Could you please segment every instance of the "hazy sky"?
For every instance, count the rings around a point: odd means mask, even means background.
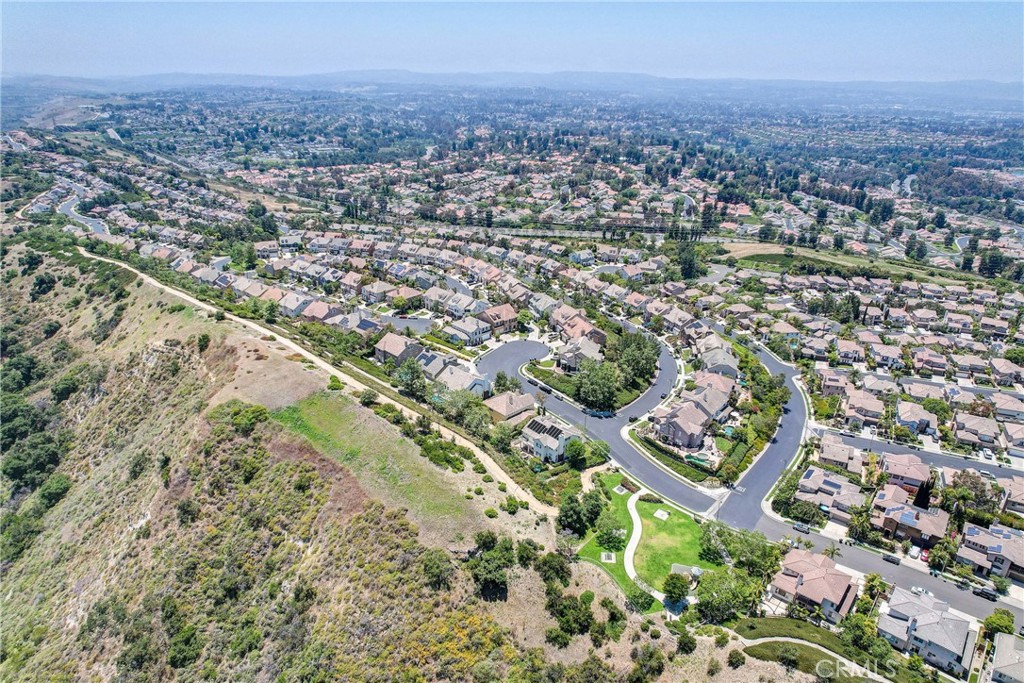
[[[621,4],[616,3],[434,4],[365,3],[361,4],[239,2],[217,3],[91,3],[23,2],[4,0],[2,14],[3,72],[87,76],[134,75],[175,72],[292,75],[363,69],[404,69],[429,72],[550,71],[571,70],[635,72],[684,77],[786,78],[820,80],[930,80],[985,79],[1020,82],[1024,79],[1024,3],[752,2]]]

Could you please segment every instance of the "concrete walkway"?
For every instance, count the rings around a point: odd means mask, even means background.
[[[540,502],[529,492],[510,479],[495,461],[475,443],[435,422],[434,427],[442,437],[470,449],[492,474],[496,482],[505,483],[509,494],[529,502],[530,509],[548,515],[552,521],[558,512],[557,508]],[[160,290],[173,295],[204,311],[211,312],[222,311],[228,320],[257,332],[262,336],[275,331],[256,322],[235,316],[213,305],[204,302],[187,293],[165,284],[119,261],[99,256],[79,247],[80,253],[85,257],[119,266],[135,274],[148,284]],[[371,377],[357,368],[346,366],[352,372],[343,372],[277,331],[275,342],[300,355],[323,371],[344,381],[348,386],[357,391],[373,387],[361,382],[356,375]],[[420,413],[411,410],[406,406],[380,394],[379,402],[393,404],[409,417],[415,419]]]
[[[817,650],[834,658],[846,667],[844,673],[851,676],[863,677],[878,683],[891,683],[888,679],[857,664],[821,646],[811,642],[795,638],[785,637],[769,637],[757,639],[748,639],[737,636],[741,644],[745,647],[753,645],[774,642],[795,644],[809,647]],[[835,673],[833,672],[821,672],[825,673]]]
[[[627,507],[633,527],[631,536],[624,551],[623,559],[624,567],[628,577],[635,583],[646,590],[659,601],[664,603],[665,593],[656,590],[638,577],[634,564],[635,553],[642,535],[642,522],[636,509],[636,504],[640,497],[650,491],[641,487],[637,492],[631,495],[627,502]]]

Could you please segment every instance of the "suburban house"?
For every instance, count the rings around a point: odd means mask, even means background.
[[[897,406],[896,419],[898,425],[908,428],[915,434],[921,434],[936,435],[939,424],[937,416],[928,411],[919,404],[909,401],[900,401]]]
[[[478,314],[487,308],[486,302],[461,293],[456,293],[448,299],[445,305],[445,310],[454,318],[461,318]]]
[[[853,428],[861,428],[865,425],[877,425],[884,413],[884,403],[870,394],[862,390],[852,389],[848,393],[845,417],[847,425]]]
[[[395,288],[385,282],[377,280],[361,288],[360,294],[364,301],[370,304],[375,304],[380,303],[385,300],[386,295]]]
[[[731,349],[723,348],[713,348],[699,355],[701,367],[704,371],[723,375],[734,379],[739,376],[739,368],[737,358],[732,354]]]
[[[844,443],[839,436],[831,432],[826,432],[822,438],[818,460],[823,464],[841,468],[859,477],[863,469],[863,456],[859,450],[854,447]]]
[[[491,418],[494,423],[515,419],[533,410],[535,405],[535,400],[532,395],[515,391],[509,391],[491,397],[483,402],[491,414]]]
[[[656,434],[661,441],[680,448],[695,449],[702,445],[706,428],[714,420],[722,421],[727,417],[730,410],[728,403],[728,395],[712,387],[702,387],[693,392],[684,392],[682,400],[666,407],[659,407],[651,415],[651,423]]]
[[[919,655],[927,664],[962,677],[971,667],[974,648],[978,634],[971,626],[969,621],[951,612],[948,603],[927,595],[919,595],[897,586],[887,602],[882,604],[878,621],[878,633],[898,650]]]
[[[374,356],[378,363],[384,364],[391,361],[396,367],[409,358],[416,358],[424,350],[420,344],[409,338],[389,331],[377,343],[374,348]]]
[[[1013,420],[1024,421],[1024,402],[1012,395],[1001,391],[992,393],[989,397],[995,409],[995,418],[1001,420]]]
[[[1002,431],[998,423],[994,419],[977,416],[964,412],[958,412],[954,415],[953,428],[955,437],[958,442],[978,448],[987,447],[994,449],[1003,448],[1003,442]]]
[[[488,396],[491,391],[491,383],[487,378],[469,370],[459,364],[448,364],[436,375],[436,381],[451,391],[467,391],[482,398]]]
[[[528,454],[537,457],[546,462],[561,462],[564,458],[565,445],[573,439],[581,439],[582,435],[577,429],[562,422],[551,416],[544,415],[534,417],[524,426],[519,442],[519,447]]]
[[[884,454],[883,458],[882,469],[888,476],[888,483],[898,486],[910,494],[915,495],[922,485],[931,479],[931,468],[917,456],[912,454]]]
[[[857,589],[853,577],[837,569],[834,561],[824,555],[812,553],[800,548],[791,548],[782,561],[781,570],[773,577],[769,588],[771,595],[787,603],[795,602],[812,612],[820,609],[826,620],[836,625],[846,616],[856,599]]]
[[[930,508],[926,510],[912,505],[908,492],[893,484],[886,484],[875,497],[872,508],[872,526],[886,535],[899,541],[908,540],[915,544],[929,549],[945,536],[950,514],[939,508]]]
[[[1000,576],[1019,581],[1024,580],[1024,531],[994,524],[987,529],[972,523],[967,523],[964,528],[963,541],[957,553],[957,561],[972,566],[975,572],[983,575]]]
[[[858,485],[839,475],[815,466],[810,466],[800,478],[794,498],[814,505],[829,515],[830,519],[845,524],[849,523],[851,516],[851,508],[863,506],[865,502],[865,496]]]
[[[1023,373],[1021,368],[1011,361],[1004,358],[992,358],[989,362],[993,377],[996,383],[1002,386],[1012,386]]]
[[[448,339],[453,343],[460,343],[466,346],[477,346],[491,338],[491,326],[479,318],[467,317],[455,321],[444,327],[441,332],[442,336]]]
[[[601,347],[586,336],[569,342],[557,355],[558,366],[566,373],[574,373],[579,370],[582,363],[586,360],[600,361],[602,357]]]
[[[492,335],[504,334],[515,330],[517,325],[517,311],[509,304],[503,304],[498,306],[494,306],[485,310],[477,316],[481,320],[490,325]]]
[[[1018,637],[1011,633],[996,633],[994,640],[994,650],[990,669],[991,673],[991,679],[993,683],[1024,683],[1024,639]]]

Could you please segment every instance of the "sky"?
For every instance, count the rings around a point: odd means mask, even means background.
[[[673,77],[826,80],[935,81],[983,79],[1018,83],[1024,81],[1024,2],[819,2],[547,3],[397,3],[153,2],[31,2],[4,0],[2,8],[2,73],[98,77],[177,73],[215,73],[297,75],[371,69],[403,69],[422,72],[536,72],[575,71],[643,73]]]

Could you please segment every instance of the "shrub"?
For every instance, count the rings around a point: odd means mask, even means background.
[[[790,670],[794,669],[797,665],[799,660],[799,652],[793,645],[782,645],[778,651],[778,661],[786,668]]]
[[[715,643],[716,647],[720,648],[724,648],[729,642],[729,634],[723,631],[717,634],[715,638]]]
[[[655,494],[649,492],[644,494],[639,497],[639,501],[656,504],[660,504],[664,502],[663,499]]]
[[[328,390],[335,391],[343,389],[344,385],[336,375],[331,375],[328,382],[327,386]]]
[[[493,508],[487,508],[484,512],[485,516],[492,519],[498,517],[498,511]]]
[[[64,474],[54,474],[47,479],[38,490],[39,500],[44,509],[48,509],[52,507],[62,499],[71,488],[72,483],[69,477]]]
[[[563,631],[559,628],[549,628],[545,633],[545,641],[561,649],[567,647],[571,641],[571,636]]]
[[[745,655],[739,650],[737,649],[730,652],[727,658],[727,662],[730,667],[734,669],[741,667],[745,663],[746,659]]]
[[[377,402],[379,395],[377,392],[372,389],[364,389],[359,395],[359,402],[365,407],[373,406]]]
[[[627,591],[627,600],[629,605],[636,611],[642,613],[646,612],[654,604],[654,598],[646,590],[635,584]]]
[[[572,575],[571,568],[567,559],[558,553],[549,552],[534,562],[534,567],[541,579],[546,583],[559,583],[564,586],[568,586]]]
[[[199,353],[203,353],[209,347],[210,341],[210,336],[206,333],[201,333],[197,338],[196,343]]]
[[[198,518],[200,511],[200,505],[193,499],[189,498],[184,500],[179,501],[176,507],[179,524],[183,526],[187,526],[193,522]]]
[[[692,634],[684,627],[678,634],[677,645],[677,652],[687,655],[692,653],[696,650],[697,642],[695,636]]]
[[[454,568],[445,551],[437,548],[429,548],[421,556],[421,564],[429,585],[436,589],[447,588],[450,584],[451,578],[454,572]]]
[[[707,668],[707,672],[708,676],[712,677],[718,674],[721,670],[721,666],[720,662],[716,659],[712,659],[709,663]]]

